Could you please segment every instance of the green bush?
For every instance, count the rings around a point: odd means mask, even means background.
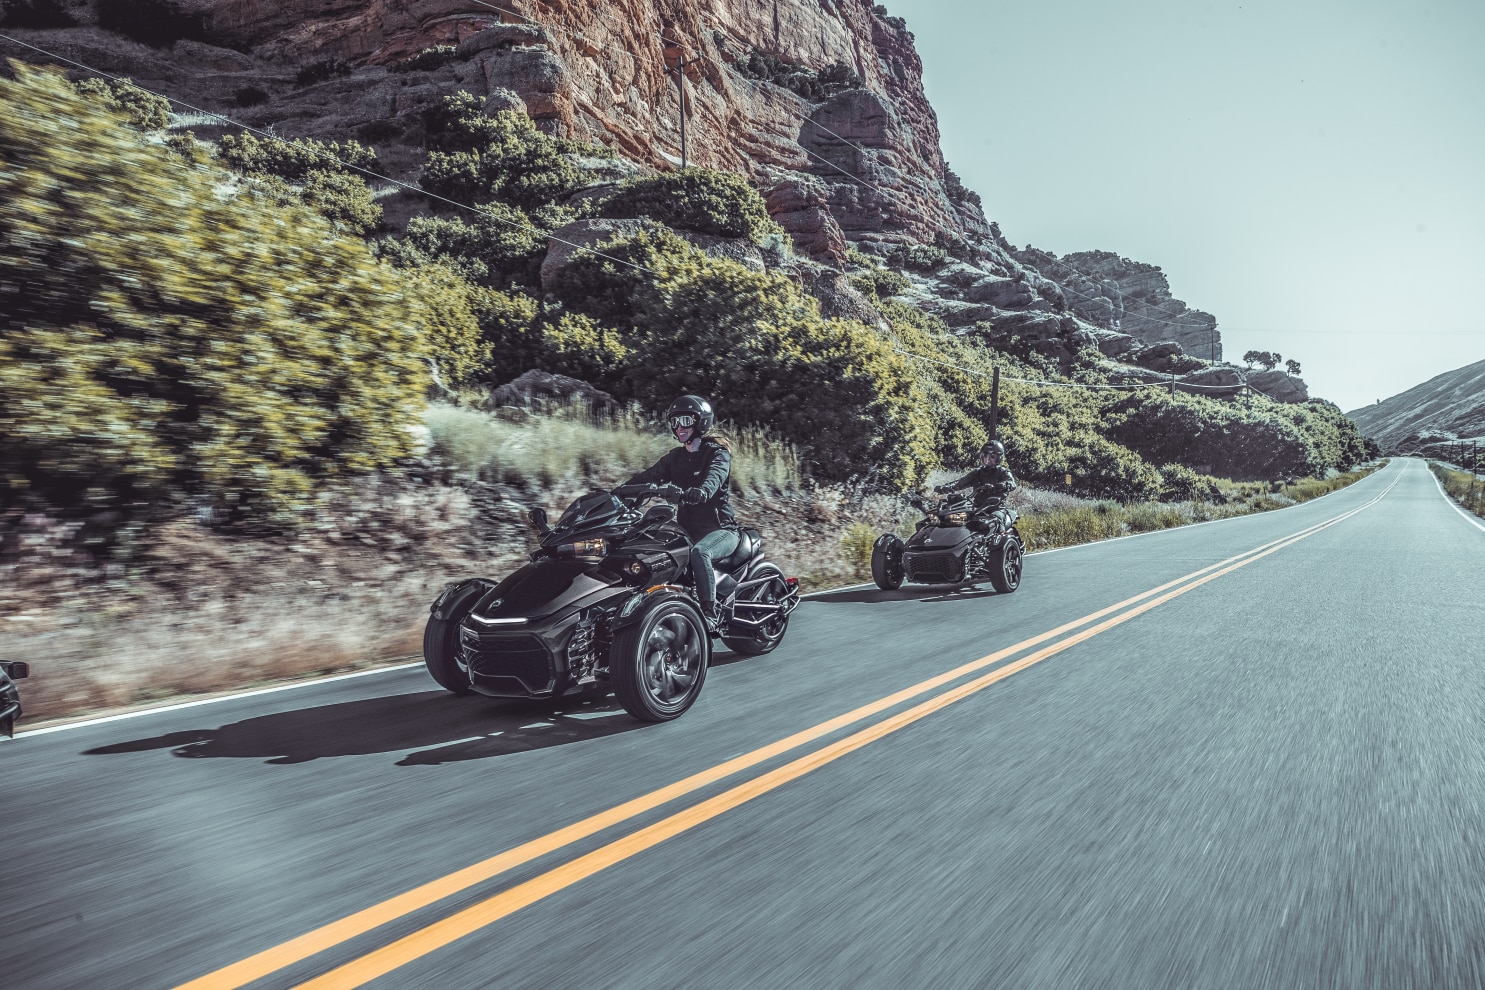
[[[921,384],[902,356],[868,326],[851,321],[822,319],[817,306],[781,274],[755,272],[735,262],[707,257],[671,233],[644,234],[578,254],[551,287],[565,303],[622,332],[627,355],[614,377],[614,392],[660,411],[679,393],[708,394],[723,419],[769,427],[800,448],[807,464],[822,478],[868,477],[887,487],[914,483],[935,465],[932,422]]]
[[[1162,499],[1169,501],[1183,501],[1220,502],[1225,501],[1216,479],[1209,476],[1203,476],[1182,464],[1165,464],[1159,470],[1162,481]]]
[[[335,224],[354,234],[365,235],[377,226],[382,217],[383,211],[367,184],[358,177],[344,172],[318,169],[309,172],[305,177],[302,193],[304,203]]]
[[[228,168],[250,176],[274,176],[296,184],[304,183],[312,171],[333,171],[355,174],[356,170],[377,171],[378,163],[375,151],[355,141],[325,143],[312,139],[287,140],[275,137],[260,139],[249,133],[223,135],[218,144],[217,159]]]
[[[669,227],[726,237],[748,238],[756,243],[782,230],[770,217],[762,198],[745,177],[731,172],[693,167],[672,173],[631,178],[598,206],[598,215],[616,218],[650,218]]]
[[[409,453],[429,377],[425,356],[434,318],[418,285],[376,261],[361,241],[338,237],[322,219],[302,207],[268,209],[254,198],[224,194],[227,176],[210,168],[184,168],[172,153],[128,129],[124,116],[96,107],[56,74],[13,64],[16,79],[0,81],[0,292],[5,298],[0,339],[0,502],[42,501],[60,506],[161,506],[180,494],[208,500],[230,512],[268,514],[291,507],[325,476],[373,468]]]
[[[337,57],[329,57],[314,62],[302,67],[296,72],[295,83],[300,86],[307,86],[327,81],[331,78],[349,75],[352,71],[352,65]]]
[[[847,526],[841,537],[840,543],[842,556],[854,575],[860,578],[864,578],[870,575],[872,554],[876,540],[880,535],[876,529],[865,522],[855,521]]]
[[[384,242],[381,248],[384,255],[401,264],[419,264],[437,261],[451,263],[472,280],[495,288],[505,288],[512,285],[536,287],[540,282],[540,267],[547,251],[547,239],[537,220],[517,208],[493,202],[481,207],[478,213],[453,217],[419,216],[409,221],[405,238]]]
[[[805,66],[787,61],[774,55],[754,50],[747,57],[732,63],[732,67],[747,77],[769,82],[790,90],[804,99],[816,102],[823,101],[840,92],[862,87],[863,81],[850,65],[839,62],[832,63],[819,70],[812,70]]]
[[[860,269],[849,278],[852,285],[878,305],[884,300],[907,291],[912,285],[911,281],[905,276],[884,266],[878,258],[849,247],[846,258],[847,262]]]
[[[1143,390],[1108,407],[1109,435],[1154,462],[1198,466],[1216,476],[1240,479],[1299,477],[1324,474],[1329,469],[1347,470],[1365,457],[1365,446],[1356,426],[1329,403],[1317,402],[1289,405],[1269,402],[1237,403],[1192,396],[1172,397],[1160,390]]]
[[[945,248],[919,244],[898,244],[890,250],[886,259],[889,264],[899,268],[908,268],[916,271],[931,272],[946,263],[950,254]]]
[[[605,149],[543,134],[526,114],[508,109],[486,116],[480,100],[465,91],[445,98],[426,118],[428,153],[422,183],[425,190],[465,203],[499,200],[528,210],[551,202],[585,183],[585,175],[572,158],[576,155],[610,155]]]
[[[169,126],[171,118],[171,104],[167,99],[142,90],[128,79],[107,80],[95,78],[89,78],[72,83],[78,93],[101,108],[121,115],[135,128],[147,131],[161,130]]]
[[[449,45],[442,45],[422,49],[422,50],[392,66],[392,72],[399,73],[435,70],[457,59],[457,46]]]

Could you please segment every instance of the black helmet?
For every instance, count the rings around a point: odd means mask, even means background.
[[[692,438],[703,436],[710,432],[715,422],[715,414],[710,404],[703,398],[693,395],[683,395],[675,400],[668,409],[665,417],[673,433],[677,427],[691,426],[696,428]]]
[[[988,455],[992,458],[992,466],[997,466],[1003,463],[1005,459],[1005,447],[999,440],[991,440],[984,443],[980,449],[981,460]]]

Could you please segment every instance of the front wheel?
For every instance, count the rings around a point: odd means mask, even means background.
[[[991,583],[998,593],[1012,593],[1019,587],[1023,566],[1023,547],[1021,541],[1013,535],[1004,539],[998,546],[991,548],[988,555],[988,566]]]
[[[426,668],[431,676],[440,686],[457,695],[469,694],[472,690],[468,675],[457,664],[455,654],[458,647],[459,627],[470,609],[460,608],[446,620],[431,615],[426,626],[423,641],[423,654]]]
[[[757,626],[737,626],[750,632],[746,636],[723,636],[723,643],[732,651],[747,656],[757,656],[769,653],[779,645],[787,630],[789,615],[781,610],[770,614],[766,609],[747,608],[747,604],[776,605],[788,597],[789,590],[781,570],[772,564],[764,564],[749,578],[760,582],[738,597],[734,610],[735,617],[762,622]]]
[[[710,640],[700,615],[693,607],[680,600],[670,600],[657,605],[637,623],[619,632],[614,641],[610,657],[610,675],[614,694],[629,714],[644,721],[659,722],[674,719],[689,709],[699,695],[705,679],[709,658]]]
[[[872,577],[877,586],[883,590],[895,590],[901,587],[904,579],[901,557],[903,545],[901,540],[893,534],[888,533],[879,538],[873,546],[871,562]]]

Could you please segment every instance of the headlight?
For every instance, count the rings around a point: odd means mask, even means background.
[[[557,556],[565,557],[602,558],[606,553],[606,540],[596,539],[564,544],[560,544],[555,548]]]
[[[942,517],[945,525],[952,526],[963,526],[967,521],[968,512],[959,512],[955,513],[947,514]]]

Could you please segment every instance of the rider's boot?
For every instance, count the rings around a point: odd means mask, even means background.
[[[699,600],[698,604],[709,634],[716,634],[720,627],[720,614],[716,601]]]

